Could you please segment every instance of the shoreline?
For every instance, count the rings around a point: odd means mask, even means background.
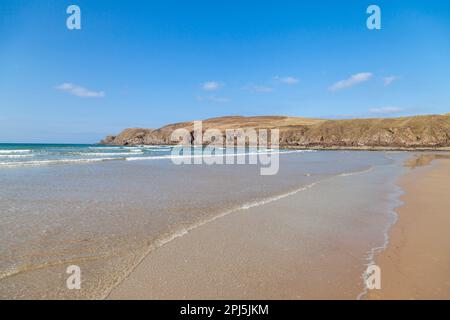
[[[394,207],[382,220],[378,216],[374,221],[384,221],[384,227],[375,232],[368,225],[372,222],[363,222],[362,229],[369,228],[369,236],[362,231],[353,237],[342,236],[342,231],[328,230],[326,225],[319,235],[307,235],[306,247],[301,243],[305,241],[305,229],[301,215],[311,213],[311,209],[297,212],[304,201],[314,197],[313,204],[314,209],[322,190],[334,190],[347,180],[359,175],[360,183],[365,184],[365,175],[372,174],[372,168],[364,171],[338,175],[315,184],[316,189],[320,185],[321,190],[306,188],[270,202],[229,213],[184,233],[182,237],[173,238],[163,246],[149,252],[124,280],[111,290],[107,299],[313,299],[344,299],[353,300],[360,296],[364,289],[362,277],[367,261],[372,260],[378,250],[387,245],[386,235],[395,221],[392,216]],[[326,204],[317,204],[318,207],[323,206],[322,215],[325,211],[323,224],[327,224],[328,219],[339,219],[332,208],[328,209]],[[373,238],[374,248],[366,240],[366,247],[360,244],[367,238]],[[396,203],[397,195],[386,196],[390,203]],[[340,275],[326,280],[326,275],[334,272]],[[352,224],[353,217],[345,217],[341,211],[342,218]],[[331,285],[340,289],[332,292],[327,287]],[[362,209],[367,203],[362,200],[360,204]],[[321,237],[334,239],[326,242]],[[345,188],[347,193],[353,193],[350,189]],[[354,208],[350,204],[348,212]],[[373,173],[376,177],[381,174]]]
[[[233,230],[233,226],[243,224],[245,228],[261,229],[261,219],[266,219],[262,226],[268,228],[278,228],[268,207],[272,206],[272,210],[285,207],[289,201],[296,203],[296,195],[267,205],[262,205],[250,212],[246,212],[247,218],[243,218],[241,213],[235,212],[185,234],[183,239],[176,239],[163,248],[150,253],[125,280],[110,292],[106,299],[277,299],[389,299],[450,299],[450,250],[448,246],[450,239],[445,233],[450,225],[450,215],[444,215],[450,201],[445,202],[445,183],[450,180],[450,159],[448,155],[425,154],[408,159],[403,165],[410,168],[394,181],[397,190],[389,195],[394,206],[390,209],[395,219],[385,226],[384,242],[366,252],[367,265],[374,263],[380,266],[382,274],[382,290],[367,290],[363,285],[362,275],[365,269],[360,268],[361,273],[356,277],[357,268],[347,265],[335,257],[333,267],[340,273],[343,266],[350,268],[351,272],[344,272],[336,279],[331,280],[340,289],[331,294],[324,286],[324,280],[309,269],[310,274],[305,274],[304,262],[298,263],[295,259],[309,259],[293,252],[294,261],[275,251],[265,240],[253,235],[253,239]],[[267,255],[276,255],[276,269],[265,261],[259,261],[259,266],[253,260],[263,260],[252,252],[262,242],[266,244]],[[436,207],[428,213],[437,214],[440,219],[429,219],[420,212],[422,201],[429,203],[437,200]],[[241,253],[236,242],[253,242]],[[292,235],[285,231],[289,235],[278,233],[274,239],[281,242]],[[277,275],[278,269],[299,274],[289,276]],[[217,252],[225,253],[225,260],[215,260]],[[235,280],[226,273],[231,271],[239,280],[230,284],[226,282]],[[174,270],[172,265],[181,263],[184,268]],[[221,241],[221,245],[207,243],[216,239]],[[320,272],[327,274],[330,270],[323,266]],[[206,275],[199,272],[206,265]],[[424,195],[421,186],[430,191]],[[242,273],[253,280],[249,283]],[[333,254],[327,248],[325,256]],[[443,186],[432,180],[440,179]],[[437,194],[441,202],[432,196]],[[322,180],[318,185],[329,183]],[[250,272],[254,272],[257,276],[252,277]],[[223,270],[223,264],[229,264]],[[418,266],[410,269],[410,265]],[[218,285],[214,280],[219,279]]]
[[[279,194],[270,192],[263,198],[221,211],[192,225],[186,221],[171,233],[161,235],[131,268],[121,268],[119,279],[112,276],[106,279],[116,283],[104,287],[105,291],[95,289],[96,278],[88,273],[97,270],[94,265],[86,263],[85,269],[87,291],[79,292],[95,299],[281,299],[371,299],[428,298],[434,294],[438,298],[450,298],[441,293],[450,291],[449,275],[450,255],[446,245],[450,240],[445,233],[450,223],[442,213],[450,204],[433,198],[438,191],[444,200],[450,177],[450,154],[426,153],[415,154],[388,152],[382,154],[384,159],[361,157],[366,161],[371,158],[371,165],[340,173],[285,190]],[[371,264],[378,264],[382,270],[382,290],[364,291],[363,271]],[[428,267],[427,274],[436,275],[416,286],[416,279],[425,273],[410,273],[409,265]],[[435,207],[428,212],[422,208],[419,200]],[[137,173],[135,169],[127,167],[127,178]],[[354,158],[357,154],[342,153],[343,159]],[[307,153],[309,161],[316,160],[318,155]],[[419,259],[432,252],[433,256],[424,261]],[[49,268],[48,272],[59,272],[57,266]],[[21,281],[32,276],[20,274]],[[10,278],[5,285],[16,285]],[[142,179],[143,187],[147,188],[147,179]],[[416,287],[426,294],[418,296]],[[112,170],[120,164],[113,164]]]
[[[450,224],[450,215],[447,210],[450,205],[446,192],[449,188],[450,170],[450,160],[449,156],[431,155],[423,155],[409,161],[405,165],[411,167],[411,171],[400,177],[398,184],[405,192],[401,197],[403,205],[397,208],[398,220],[389,233],[389,246],[375,257],[375,263],[381,268],[381,290],[371,290],[364,298],[370,300],[429,299],[450,299],[450,250],[449,246],[450,238],[448,231]]]
[[[377,257],[383,253],[391,244],[391,239],[390,235],[391,231],[395,226],[398,222],[399,218],[397,211],[405,203],[400,199],[406,192],[394,181],[395,191],[391,195],[391,200],[394,204],[389,213],[393,216],[393,221],[387,225],[384,231],[384,242],[381,246],[372,248],[370,252],[368,253],[366,267],[373,265],[376,265]],[[355,300],[365,300],[368,296],[370,294],[370,290],[365,285],[362,291],[358,295]],[[366,282],[366,274],[364,271],[361,275],[362,282]]]
[[[251,287],[267,278],[279,283],[287,280],[270,269],[275,261],[280,261],[279,270],[289,269],[290,277],[297,277],[295,283],[300,286],[311,269],[317,281],[327,281],[319,271],[322,259],[326,259],[330,268],[341,264],[340,271],[352,270],[352,274],[342,274],[342,278],[352,279],[344,284],[349,298],[355,298],[361,288],[362,259],[371,247],[360,245],[369,243],[355,225],[368,229],[372,237],[382,233],[373,229],[387,225],[381,220],[375,221],[366,207],[376,208],[376,212],[387,212],[379,205],[387,200],[382,197],[384,181],[392,181],[406,155],[402,153],[333,153],[307,152],[300,155],[290,154],[280,158],[283,170],[275,177],[260,177],[257,167],[234,166],[226,167],[193,166],[175,167],[169,162],[138,162],[128,165],[116,161],[88,166],[56,166],[52,169],[2,171],[5,181],[18,182],[17,203],[24,205],[23,213],[34,204],[21,200],[38,198],[46,201],[40,209],[47,219],[30,220],[27,215],[15,215],[17,228],[10,233],[2,233],[7,243],[15,244],[17,237],[9,236],[26,229],[32,240],[38,243],[52,243],[41,247],[39,260],[35,259],[35,252],[29,254],[28,246],[19,247],[24,258],[4,254],[2,271],[25,266],[27,271],[2,280],[0,295],[5,297],[34,298],[53,297],[57,299],[102,299],[135,268],[150,249],[152,259],[170,246],[181,243],[195,235],[201,246],[209,242],[206,264],[217,257],[217,243],[229,244],[230,237],[239,242],[226,249],[230,258],[225,263],[238,259],[235,264],[229,266],[238,275],[248,268],[258,269],[261,276],[248,283],[228,279],[234,286],[229,293],[241,284]],[[83,291],[67,291],[61,280],[65,277],[64,265],[79,257],[78,264],[83,270]],[[266,292],[271,298],[278,298],[280,293],[287,298],[316,294],[313,282],[299,295],[294,286],[289,293],[281,287]],[[191,225],[239,207],[245,209],[190,231]],[[213,277],[216,272],[225,277],[223,264],[213,262],[204,273]],[[192,243],[186,252],[195,257],[198,246]],[[23,189],[19,183],[22,176],[27,176],[29,188]],[[164,243],[178,235],[184,235],[155,250],[153,244]],[[321,182],[306,191],[291,193],[317,181]],[[42,284],[55,290],[29,290],[31,286],[38,287]],[[202,237],[196,236],[202,228],[212,233]],[[266,246],[257,256],[251,251],[262,245]],[[217,295],[206,292],[210,298],[223,297],[225,289]],[[16,198],[2,202],[6,206],[13,206]],[[69,207],[64,205],[68,196],[75,202]],[[343,251],[347,258],[343,261],[335,250]],[[29,229],[28,224],[36,230],[46,230],[44,235]],[[248,252],[242,252],[242,245],[250,244]],[[249,293],[245,298],[257,297],[260,290],[255,290],[255,296]],[[83,258],[88,255],[99,259],[88,261]],[[49,189],[45,181],[56,181]],[[47,192],[56,188],[63,191],[59,193]],[[219,230],[222,238],[213,240]],[[83,188],[73,188],[77,183],[82,183]],[[285,252],[276,247],[282,242]],[[253,259],[253,264],[242,263],[248,259]],[[159,268],[164,272],[169,262]],[[179,274],[176,269],[168,277]],[[198,297],[201,292],[197,291],[191,296]],[[333,277],[332,281],[339,282],[339,277]],[[367,184],[367,177],[375,184]],[[65,255],[69,246],[71,255]],[[268,259],[259,264],[258,259]],[[151,281],[161,283],[161,278]],[[249,218],[242,221],[242,214]],[[345,265],[351,260],[350,269]],[[303,274],[296,275],[303,267]],[[179,194],[174,200],[171,194]],[[339,196],[333,195],[337,188]],[[350,235],[358,237],[355,242]],[[339,298],[335,292],[331,297]],[[65,215],[54,215],[61,212]]]

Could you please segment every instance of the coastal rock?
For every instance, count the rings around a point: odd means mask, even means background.
[[[296,147],[322,149],[349,148],[356,149],[385,148],[411,149],[430,148],[450,148],[450,114],[445,115],[436,115],[405,117],[398,118],[370,119],[332,120],[276,116],[249,117],[233,116],[210,119],[203,121],[203,131],[212,128],[221,130],[224,134],[226,129],[280,129],[280,147]],[[191,143],[195,140],[194,134],[193,121],[168,125],[157,130],[136,128],[125,130],[117,136],[108,136],[99,143],[103,144],[116,145],[171,145],[179,142],[170,140],[175,129],[186,129],[185,141]]]

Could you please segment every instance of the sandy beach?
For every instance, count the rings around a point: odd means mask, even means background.
[[[405,203],[402,207],[398,208],[399,220],[392,230],[390,236],[390,246],[375,260],[382,270],[382,288],[369,294],[368,299],[450,299],[450,235],[449,231],[450,223],[450,198],[448,194],[450,179],[450,159],[438,159],[427,165],[432,158],[422,157],[416,164],[425,166],[417,167],[401,178],[399,184],[406,192],[402,199]]]
[[[108,299],[350,299],[356,299],[363,290],[362,275],[370,258],[368,254],[373,247],[384,246],[384,228],[393,218],[388,207],[378,206],[388,202],[389,195],[380,191],[386,188],[385,181],[379,178],[389,173],[387,166],[358,173],[333,177],[290,196],[256,207],[238,211],[201,226],[150,253],[121,284],[111,292]],[[323,194],[327,194],[327,200],[323,201]]]
[[[326,246],[314,241],[315,235],[305,233],[304,222],[305,217],[299,209],[303,197],[307,196],[305,192],[262,206],[234,213],[202,226],[150,253],[125,281],[112,291],[109,299],[286,299],[343,298],[353,299],[361,289],[357,275],[362,272],[358,267],[347,262],[357,247],[341,239],[338,233],[329,233],[331,246]],[[339,273],[339,277],[326,277],[334,272]],[[343,247],[348,251],[342,256]],[[328,233],[324,224],[323,233]],[[321,209],[325,209],[326,204],[322,204]]]
[[[229,215],[199,228],[153,252],[118,286],[109,294],[109,299],[342,299],[355,299],[364,288],[360,276],[363,269],[354,259],[363,249],[354,241],[358,235],[347,238],[338,232],[327,230],[329,245],[324,247],[314,244],[314,235],[304,234],[305,219],[302,213],[301,202],[315,195],[311,189],[266,205]],[[436,157],[420,157],[398,183],[407,193],[400,198],[405,204],[396,209],[399,219],[389,232],[389,246],[375,257],[375,261],[382,269],[382,290],[371,290],[365,299],[450,299],[450,293],[450,234],[448,230],[450,224],[448,186],[450,179],[450,160],[438,159],[431,162]],[[321,217],[331,219],[341,219],[345,224],[345,205],[339,202],[339,198],[346,199],[348,190],[336,190],[337,185],[346,181],[331,179],[320,184],[320,191],[330,195],[326,202],[333,201],[333,209],[328,209],[327,205],[318,201],[315,210],[330,212]],[[360,228],[362,237],[365,230],[363,225],[354,222],[349,228]],[[358,197],[357,185],[352,191]]]
[[[448,189],[450,159],[444,153],[415,155],[402,152],[361,152],[323,151],[282,155],[282,169],[276,177],[260,177],[257,167],[240,167],[174,166],[168,161],[107,162],[93,165],[46,167],[34,170],[23,168],[1,171],[2,181],[10,187],[0,194],[4,210],[1,234],[6,245],[1,253],[0,297],[20,299],[275,299],[449,299],[450,275]],[[371,262],[381,266],[382,289],[366,294],[362,275]],[[68,290],[65,284],[66,267],[74,262],[83,269],[83,290]],[[35,219],[36,202],[39,201],[39,219]],[[30,188],[22,188],[25,177]],[[65,205],[70,195],[71,206]],[[176,200],[168,195],[177,194]]]

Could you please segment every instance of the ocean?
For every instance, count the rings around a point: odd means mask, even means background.
[[[16,299],[33,298],[42,299],[46,298],[65,299],[103,298],[134,269],[145,256],[174,239],[182,239],[183,235],[207,223],[234,212],[265,205],[301,193],[305,190],[316,190],[316,196],[305,198],[305,208],[311,208],[310,214],[320,216],[322,212],[313,210],[318,201],[325,201],[331,194],[321,194],[320,182],[335,178],[339,188],[361,188],[361,180],[371,187],[364,198],[337,199],[346,203],[348,219],[375,221],[369,228],[361,253],[356,254],[356,263],[364,265],[376,249],[385,245],[388,227],[395,222],[394,206],[398,206],[399,191],[393,182],[402,172],[402,164],[409,154],[396,152],[302,151],[280,153],[280,171],[274,176],[261,176],[258,165],[175,165],[171,160],[171,146],[116,147],[95,145],[64,145],[2,144],[0,148],[0,298]],[[77,265],[82,269],[83,290],[68,290],[66,284],[66,268],[71,265]],[[329,219],[329,230],[342,230],[351,241],[354,231],[335,219]],[[323,230],[322,226],[308,225],[308,234]],[[326,246],[327,235],[319,235],[316,240]]]
[[[171,147],[160,146],[148,147],[128,147],[75,144],[0,144],[0,167],[28,166],[51,165],[56,164],[83,163],[118,160],[125,160],[142,159],[150,157],[162,157],[170,155]]]

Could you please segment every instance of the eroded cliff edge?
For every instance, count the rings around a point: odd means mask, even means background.
[[[280,147],[323,149],[446,149],[450,149],[450,114],[445,115],[432,115],[392,118],[333,120],[277,116],[244,117],[234,116],[209,119],[203,121],[203,131],[212,128],[221,130],[225,133],[226,129],[248,128],[261,129],[280,129]],[[176,144],[171,139],[172,131],[183,127],[193,134],[193,122],[184,122],[165,126],[159,129],[147,129],[137,128],[127,129],[116,136],[108,136],[99,144],[118,145],[165,145]]]

